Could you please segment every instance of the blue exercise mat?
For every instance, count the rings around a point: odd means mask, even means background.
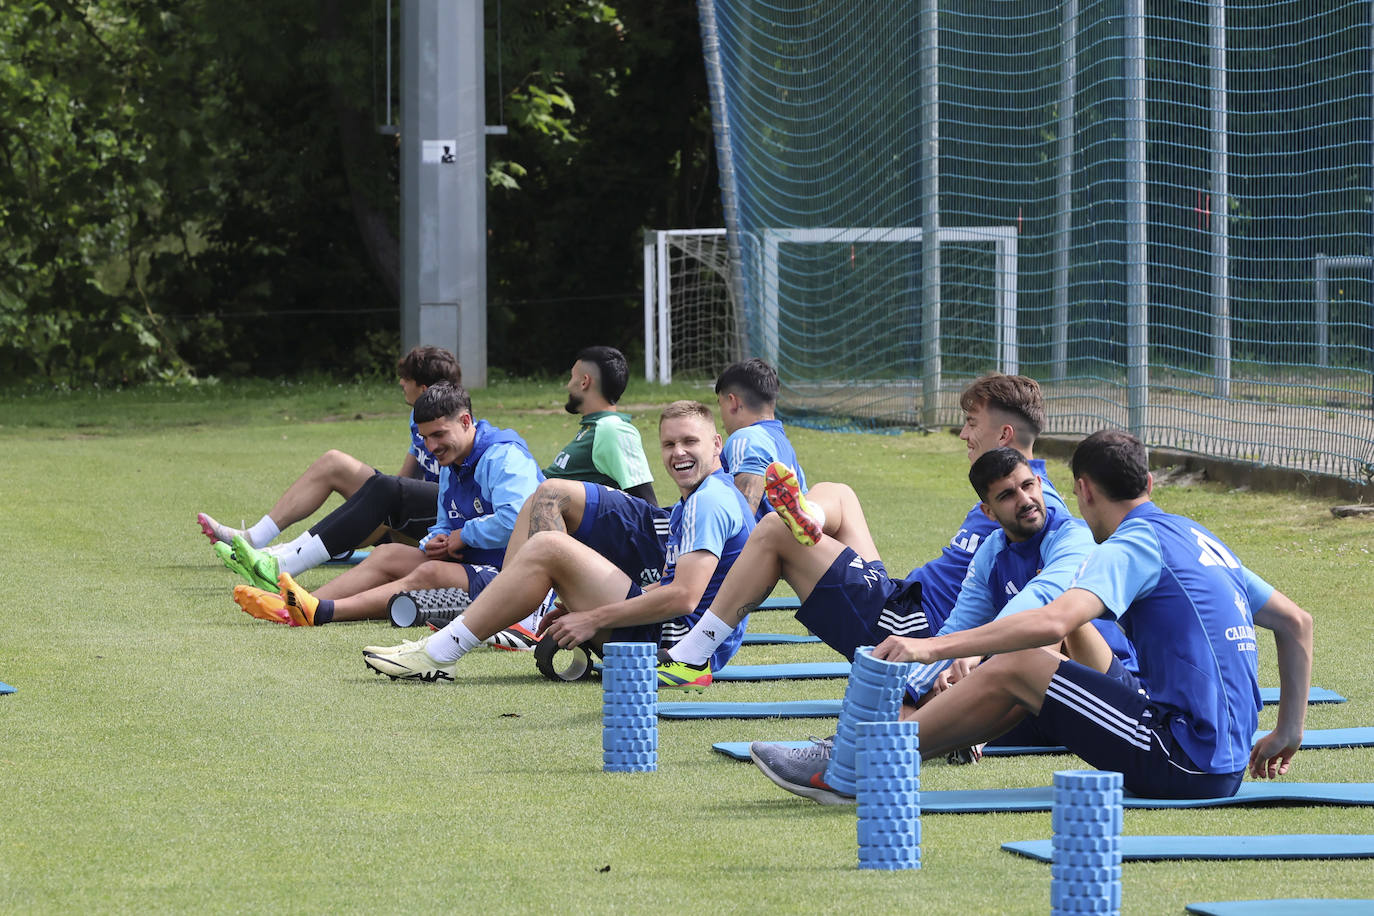
[[[1203,916],[1319,916],[1367,916],[1374,911],[1374,900],[1345,898],[1332,899],[1318,898],[1292,898],[1284,899],[1226,901],[1203,902],[1186,904],[1186,912]]]
[[[1374,783],[1323,783],[1246,781],[1234,797],[1215,799],[1149,799],[1125,794],[1122,807],[1142,809],[1171,808],[1193,808],[1280,803],[1364,806],[1374,805]],[[936,790],[919,792],[922,813],[962,813],[1051,811],[1053,802],[1053,786],[1031,788],[976,790]]]
[[[1374,746],[1374,727],[1355,727],[1353,728],[1315,729],[1305,731],[1302,746],[1303,750]],[[984,756],[1004,756],[1069,753],[1068,748],[1049,746],[990,746],[984,748]],[[743,761],[749,760],[749,741],[732,742],[717,742],[712,745],[713,750],[733,759]],[[809,745],[810,741],[789,740],[772,742],[790,748],[797,748]],[[1255,736],[1256,740],[1268,732],[1260,729]]]
[[[797,679],[848,678],[851,663],[843,661],[833,662],[751,665],[729,664],[712,675],[714,681],[752,681]]]
[[[1252,836],[1121,836],[1120,844],[1122,861],[1174,859],[1207,860],[1238,859],[1337,859],[1374,857],[1374,834],[1288,834]],[[1035,840],[1003,843],[1001,849],[1046,863],[1052,862],[1052,840]]]
[[[758,606],[757,610],[785,610],[796,611],[800,606],[800,602],[798,598],[790,596],[783,596],[781,597],[771,597],[765,600]]]
[[[10,694],[15,692],[16,688],[10,685],[0,682],[0,695]]]
[[[725,718],[751,719],[756,718],[811,718],[838,717],[842,703],[840,699],[831,700],[732,702],[689,701],[681,702],[659,702],[658,713],[660,717],[674,719]],[[1345,698],[1329,690],[1313,687],[1309,695],[1309,703],[1344,703]],[[1264,703],[1277,703],[1278,688],[1262,688]]]
[[[817,643],[821,641],[818,637],[811,635],[775,633],[756,633],[746,632],[742,641],[742,645],[763,645],[786,644]]]
[[[332,557],[326,561],[326,565],[355,565],[363,561],[371,553],[371,548],[360,548],[354,550],[347,554],[337,557]]]

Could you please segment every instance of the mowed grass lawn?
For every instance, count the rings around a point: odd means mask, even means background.
[[[229,600],[233,577],[215,561],[193,518],[198,510],[251,523],[320,452],[337,446],[392,472],[405,449],[404,409],[394,384],[273,386],[256,384],[121,393],[0,398],[0,679],[19,688],[0,703],[0,911],[591,912],[1046,912],[1050,868],[1000,851],[1002,841],[1050,837],[1050,814],[925,816],[921,870],[902,874],[857,871],[854,811],[819,806],[777,790],[752,767],[712,753],[713,740],[796,739],[833,730],[833,720],[662,722],[657,773],[601,773],[599,684],[556,685],[539,678],[528,655],[481,650],[462,661],[456,685],[395,684],[364,669],[358,647],[412,635],[380,622],[293,630],[249,619]],[[1350,703],[1311,708],[1309,728],[1374,725],[1370,648],[1374,641],[1374,523],[1331,517],[1327,504],[1298,496],[1237,492],[1206,485],[1156,491],[1163,508],[1193,515],[1225,539],[1243,560],[1310,610],[1317,620],[1315,683],[1341,692]],[[843,479],[858,490],[890,569],[903,572],[940,549],[971,504],[963,446],[950,434],[858,435],[794,431],[810,480]],[[1368,861],[1128,863],[1123,870],[1126,913],[1179,912],[1188,901],[1282,897],[1374,897],[1374,869]],[[1374,833],[1374,809],[1278,807],[1126,813],[1127,834]],[[545,462],[572,433],[557,382],[504,384],[475,394],[478,415],[519,430]],[[931,761],[922,771],[923,789],[1046,785],[1071,757],[1023,757],[958,768]],[[1298,755],[1290,780],[1363,781],[1374,778],[1374,750],[1315,750]],[[838,698],[842,681],[714,685],[707,700]],[[711,396],[705,387],[663,390],[636,383],[627,396],[656,463],[656,408],[673,395]],[[824,647],[746,647],[739,662],[836,659]],[[766,611],[751,619],[752,630],[800,631],[790,614]],[[1262,684],[1277,684],[1271,639],[1260,650]],[[1068,494],[1068,469],[1053,461],[1052,476]],[[337,573],[325,567],[303,577],[312,586]]]

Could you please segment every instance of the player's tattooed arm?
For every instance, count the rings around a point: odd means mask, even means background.
[[[734,476],[735,485],[744,497],[751,511],[756,512],[764,491],[765,479],[762,475],[747,473],[739,473]]]

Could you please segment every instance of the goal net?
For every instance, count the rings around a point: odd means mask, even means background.
[[[743,349],[735,301],[730,288],[730,269],[725,229],[717,228],[681,230],[659,230],[646,233],[644,245],[644,319],[646,379],[664,384],[675,378],[712,379],[727,365],[741,358]]]

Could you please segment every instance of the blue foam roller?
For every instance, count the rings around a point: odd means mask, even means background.
[[[855,756],[857,737],[852,729],[860,722],[896,722],[899,716],[905,683],[912,666],[908,663],[895,663],[873,658],[870,647],[862,647],[856,650],[845,701],[842,706],[829,764],[824,779],[831,787],[844,794],[857,794],[857,776]],[[871,685],[876,684],[883,685],[878,689],[876,702],[866,705],[850,702],[850,691],[857,688],[862,695],[868,695]]]
[[[603,724],[606,728],[629,729],[652,729],[656,727],[656,717],[651,714],[608,714],[603,718]]]
[[[657,686],[654,672],[657,648],[654,644],[616,642],[603,645],[603,771],[651,771],[657,769]]]
[[[1056,832],[1053,839],[1055,848],[1077,852],[1110,852],[1120,848],[1120,836],[1114,833],[1106,836],[1096,835],[1070,835],[1060,832]]]

